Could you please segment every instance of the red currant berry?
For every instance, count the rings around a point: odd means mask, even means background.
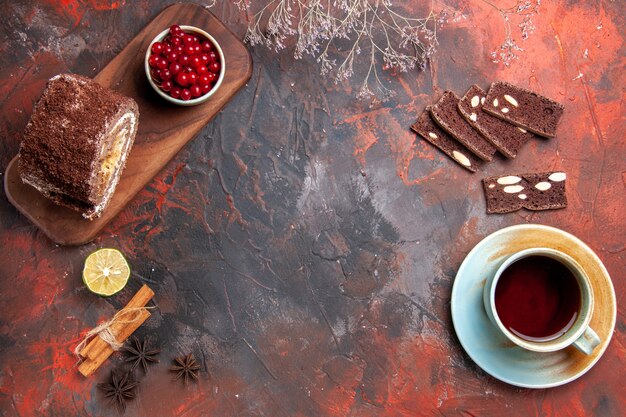
[[[157,61],[157,66],[159,69],[163,69],[168,67],[168,63],[166,59],[164,58],[160,58],[158,62]]]
[[[172,36],[171,41],[170,41],[173,46],[177,46],[182,45],[183,41],[181,37],[179,36]]]
[[[187,74],[189,84],[193,85],[197,83],[198,79],[198,75],[194,72],[191,72]]]
[[[192,97],[196,98],[201,96],[202,94],[202,90],[200,86],[198,85],[193,85],[190,89],[190,90]]]
[[[178,45],[173,47],[175,52],[176,52],[180,55],[184,54],[184,47],[182,45]]]
[[[211,62],[209,65],[208,69],[212,72],[217,74],[218,73],[219,73],[221,67],[219,62]]]
[[[185,53],[189,55],[193,55],[195,53],[195,49],[193,45],[185,45],[184,49]]]
[[[164,45],[160,42],[156,42],[152,44],[151,48],[151,52],[155,54],[161,54],[163,50]]]
[[[198,80],[198,84],[202,86],[209,85],[210,83],[210,81],[208,76],[205,72],[204,74],[199,75]]]
[[[190,81],[189,78],[189,74],[183,72],[179,72],[176,77],[176,82],[180,85],[184,87],[188,85]]]
[[[209,55],[206,53],[202,53],[200,56],[201,61],[203,65],[205,65],[209,63],[210,61]]]
[[[202,51],[204,52],[208,52],[212,51],[213,47],[211,43],[208,41],[206,41],[202,43]]]
[[[197,55],[198,54],[202,52],[202,48],[201,45],[196,43],[194,46],[194,51]]]
[[[185,34],[184,36],[183,34],[183,41],[185,45],[193,45],[195,42],[194,36],[189,34]]]
[[[209,83],[212,83],[216,81],[217,79],[217,75],[215,73],[211,72],[207,72],[206,75],[208,77]]]
[[[168,92],[173,88],[173,84],[171,80],[165,80],[167,81],[163,81],[161,85],[161,89],[166,92]]]
[[[180,98],[185,101],[191,99],[191,94],[190,90],[187,89],[183,89],[180,94]]]
[[[216,52],[214,51],[212,51],[208,53],[209,61],[212,62],[217,62],[218,60],[218,56]]]
[[[175,86],[171,88],[170,95],[174,98],[179,98],[181,94],[181,90],[182,91],[180,87]]]
[[[182,66],[189,66],[190,64],[191,59],[189,55],[184,54],[179,56],[178,61]]]
[[[171,80],[172,76],[171,72],[168,68],[164,68],[159,71],[161,81],[162,80]]]
[[[193,55],[190,59],[190,64],[192,67],[196,67],[202,63],[201,60],[201,58],[197,55]]]
[[[164,44],[162,55],[166,56],[170,54],[173,50],[172,46],[168,44]]]
[[[204,74],[208,71],[206,66],[202,65],[200,65],[196,67],[196,72],[199,74],[197,75],[202,75]]]
[[[173,51],[167,55],[167,59],[170,63],[178,61],[179,55],[177,52]]]
[[[212,85],[208,84],[201,86],[202,92],[203,95],[208,93],[212,89]]]
[[[149,56],[148,62],[150,67],[157,67],[158,62],[160,61],[160,57],[157,55],[153,55],[155,54]]]
[[[173,35],[178,35],[184,33],[180,27],[179,25],[175,24],[171,26],[170,25],[169,32]]]
[[[155,68],[152,68],[150,71],[151,77],[156,80],[159,81],[160,79],[160,73],[159,69]]]
[[[175,75],[181,72],[182,68],[181,64],[177,63],[178,62],[174,62],[170,64],[169,69],[172,75]]]

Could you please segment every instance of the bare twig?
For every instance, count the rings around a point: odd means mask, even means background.
[[[262,44],[276,51],[286,48],[289,38],[294,39],[294,58],[300,59],[307,55],[315,57],[320,66],[321,75],[332,75],[336,84],[353,76],[356,68],[367,68],[363,81],[357,95],[358,98],[386,101],[395,93],[385,86],[381,77],[381,71],[405,72],[413,69],[424,70],[429,58],[437,51],[437,30],[449,22],[455,23],[467,16],[461,12],[445,6],[436,14],[431,0],[429,13],[422,17],[405,16],[392,7],[391,0],[234,0],[237,7],[245,13],[249,24],[244,40],[252,45]],[[504,24],[505,40],[491,54],[492,61],[509,66],[522,50],[512,35],[511,20],[517,19],[523,41],[536,29],[531,18],[539,12],[540,0],[517,0],[512,7],[502,7],[493,0],[480,0],[499,12]],[[205,0],[214,4],[216,0]]]
[[[375,98],[385,101],[394,94],[382,83],[379,70],[392,70],[402,73],[415,68],[424,69],[428,59],[435,51],[437,44],[436,35],[437,17],[432,10],[424,17],[419,18],[404,16],[392,8],[390,0],[266,0],[266,4],[253,14],[245,39],[250,45],[262,44],[277,51],[285,48],[287,39],[291,37],[295,38],[294,57],[299,59],[308,54],[317,58],[322,76],[332,74],[336,82],[341,82],[353,76],[359,58],[370,63],[358,96],[364,98]],[[344,46],[346,41],[350,46],[342,48],[337,44]]]
[[[514,6],[507,8],[502,8],[489,0],[481,0],[498,11],[503,20],[505,28],[505,39],[501,45],[491,52],[491,58],[494,63],[502,63],[506,66],[510,66],[512,61],[519,58],[518,52],[524,51],[517,43],[513,37],[511,31],[511,19],[515,18],[519,21],[518,26],[521,31],[521,36],[522,40],[526,40],[534,32],[535,27],[532,21],[532,17],[538,14],[541,0],[518,0]]]

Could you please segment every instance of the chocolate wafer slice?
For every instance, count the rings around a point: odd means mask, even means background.
[[[536,93],[505,82],[494,82],[490,88],[483,106],[483,110],[510,123],[545,137],[555,137],[558,122],[563,113],[563,105]]]
[[[487,213],[508,213],[524,208],[535,211],[565,208],[567,204],[565,189],[566,173],[558,171],[559,172],[550,172],[519,174],[491,177],[482,179],[487,205]]]
[[[430,112],[430,105],[422,113],[418,119],[411,127],[411,129],[451,158],[460,165],[470,171],[475,172],[484,162],[478,158],[441,128],[432,120]]]
[[[458,103],[458,109],[461,114],[471,126],[496,147],[498,151],[508,158],[515,158],[518,152],[528,140],[536,136],[526,130],[511,124],[483,111],[481,104],[485,102],[486,92],[476,85],[472,85]]]
[[[433,106],[431,106],[431,114],[436,123],[440,125],[445,130],[453,137],[468,148],[473,153],[480,158],[486,161],[491,161],[497,149],[468,124],[458,110],[459,97],[451,91],[446,91],[438,102]]]

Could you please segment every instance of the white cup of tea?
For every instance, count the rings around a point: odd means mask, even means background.
[[[600,341],[598,336],[589,325],[593,313],[594,297],[589,279],[578,263],[565,253],[549,248],[531,248],[515,253],[506,259],[493,276],[488,279],[484,287],[483,298],[486,313],[495,326],[512,342],[525,349],[538,352],[551,352],[573,346],[585,354],[591,354]]]

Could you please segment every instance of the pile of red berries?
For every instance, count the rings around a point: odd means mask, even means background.
[[[210,40],[198,34],[184,32],[179,25],[172,25],[166,37],[160,42],[153,43],[148,61],[152,78],[155,83],[160,89],[176,99],[188,100],[202,96],[210,92],[219,78],[221,67],[220,57],[215,47]]]

